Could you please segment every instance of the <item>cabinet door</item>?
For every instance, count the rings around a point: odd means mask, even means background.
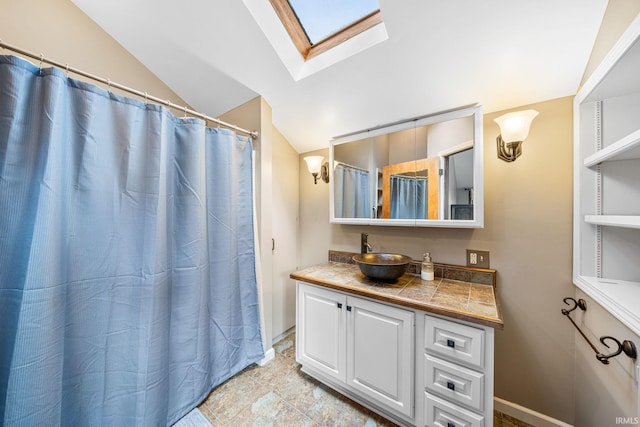
[[[358,298],[351,297],[347,299],[347,348],[347,381],[349,386],[395,412],[413,418],[414,365],[413,361],[414,353],[413,339],[414,333],[414,313],[412,312]]]
[[[346,302],[346,295],[303,284],[298,282],[297,331],[296,335],[297,341],[297,360],[300,364],[314,369],[326,375],[344,382],[346,378],[346,326],[345,322]]]

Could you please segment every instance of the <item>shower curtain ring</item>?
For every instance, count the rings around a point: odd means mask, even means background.
[[[186,120],[187,116],[187,107],[185,106],[183,107],[184,111],[184,117]]]
[[[111,93],[111,80],[109,79],[107,79],[108,89],[107,87],[109,93],[110,91]]]
[[[39,69],[39,73],[41,76],[42,72],[42,68],[44,60],[44,56],[41,52],[40,58]]]
[[[65,68],[66,76],[69,77],[69,67],[68,63],[64,64],[67,66]]]

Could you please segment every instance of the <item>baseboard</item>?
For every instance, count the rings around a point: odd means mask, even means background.
[[[295,325],[293,326],[284,332],[277,336],[273,338],[272,343],[275,344],[277,343],[284,338],[289,335],[293,332],[295,332]]]
[[[494,398],[494,410],[501,412],[537,427],[574,427],[571,425],[517,404],[495,397]]]
[[[274,347],[272,347],[265,352],[265,357],[256,363],[260,366],[263,366],[275,358],[275,352],[273,348]]]

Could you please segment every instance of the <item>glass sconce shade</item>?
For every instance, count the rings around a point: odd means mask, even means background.
[[[534,110],[525,110],[523,111],[508,113],[493,120],[499,125],[501,133],[496,139],[497,143],[497,153],[499,158],[507,162],[514,162],[522,153],[522,143],[529,133],[530,127],[533,120],[539,113]]]
[[[320,173],[322,165],[324,158],[323,156],[306,156],[308,157],[304,157],[304,159],[307,164],[308,169],[311,174],[316,174]]]
[[[535,110],[530,109],[516,112],[508,113],[499,117],[494,120],[500,127],[501,136],[504,142],[508,143],[520,141],[524,141],[528,135],[532,121],[539,113]]]
[[[309,172],[313,175],[314,179],[314,183],[317,184],[318,177],[319,173],[322,180],[327,183],[329,182],[329,170],[328,163],[324,161],[324,156],[308,156],[303,158],[307,164]]]

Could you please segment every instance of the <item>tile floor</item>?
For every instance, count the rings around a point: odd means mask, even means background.
[[[494,410],[494,423],[493,427],[536,427],[532,425],[518,419]]]
[[[381,426],[388,427],[397,425],[380,416],[334,391],[316,380],[301,372],[300,366],[295,360],[295,333],[291,333],[274,345],[275,359],[263,367],[251,366],[213,390],[206,400],[199,406],[200,411],[217,427],[264,426],[325,426],[372,427]],[[534,427],[497,412],[494,421],[494,427]]]

